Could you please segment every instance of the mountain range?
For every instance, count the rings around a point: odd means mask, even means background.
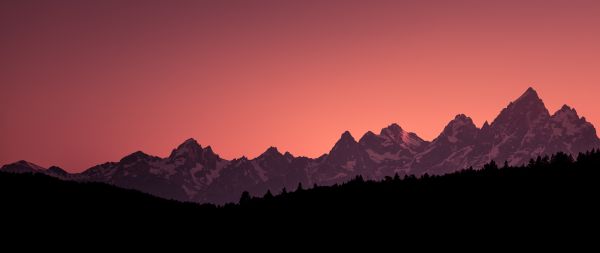
[[[172,151],[168,157],[161,158],[138,151],[124,157],[119,162],[109,162],[92,167],[80,173],[69,173],[56,166],[45,168],[26,161],[20,161],[2,166],[1,171],[20,173],[41,173],[67,180],[102,182],[125,188],[138,190],[161,197],[177,200],[220,204],[238,201],[242,192],[247,191],[254,195],[261,195],[270,190],[294,189],[300,185],[331,185],[347,181],[359,175],[371,179],[379,179],[397,174],[401,175],[444,174],[468,167],[480,168],[484,164],[492,160],[517,165],[527,164],[532,158],[562,151],[574,155],[578,153],[600,147],[600,140],[593,125],[578,115],[575,109],[565,105],[555,113],[550,113],[534,89],[530,88],[517,99],[504,108],[492,123],[485,122],[479,129],[467,115],[460,114],[450,121],[437,138],[429,142],[395,124],[385,127],[378,134],[368,131],[357,141],[349,132],[345,131],[329,152],[317,158],[299,157],[286,152],[282,154],[276,147],[271,147],[254,159],[243,157],[231,160],[223,159],[208,146],[204,147],[193,139],[188,139]]]

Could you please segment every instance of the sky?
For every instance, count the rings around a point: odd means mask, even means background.
[[[244,156],[254,158],[271,146],[296,155],[315,157],[328,152],[343,132],[348,129],[357,140],[368,130],[376,132],[394,122],[428,140],[433,140],[456,114],[463,113],[471,117],[478,126],[493,120],[500,111],[532,85],[552,113],[567,103],[596,126],[600,126],[600,31],[600,1],[526,1],[427,1],[289,0],[285,1],[233,0],[213,1],[147,0],[33,1],[0,1],[0,165],[23,159],[44,166],[57,165],[71,172],[79,172],[99,163],[115,161],[137,150],[163,157],[184,140],[193,138],[228,159]]]

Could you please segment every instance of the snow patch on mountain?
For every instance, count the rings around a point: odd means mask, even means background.
[[[377,163],[381,163],[385,161],[390,161],[399,160],[400,158],[401,157],[397,154],[398,153],[394,154],[390,152],[386,152],[382,154],[380,154],[376,152],[371,149],[366,149],[366,151],[368,154],[371,160],[372,160]]]
[[[266,170],[259,165],[257,161],[253,160],[251,163],[258,175],[263,182],[266,182],[268,179]]]
[[[351,170],[352,171],[356,167],[357,161],[355,160],[349,160],[351,161],[347,161],[344,165],[341,165],[341,167],[347,170]]]

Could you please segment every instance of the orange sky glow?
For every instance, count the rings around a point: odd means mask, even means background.
[[[224,158],[255,157],[271,146],[302,156],[316,157],[327,152],[346,129],[358,139],[368,130],[376,132],[394,122],[428,140],[435,138],[456,114],[465,113],[479,126],[492,119],[509,103],[531,86],[536,89],[551,113],[568,103],[595,125],[600,127],[600,1],[350,1],[152,1],[24,1],[0,2],[0,64],[0,165],[23,159],[43,166],[58,165],[71,172],[78,172],[105,161],[115,161],[137,150],[163,157],[187,138],[195,138],[203,146],[209,145]]]

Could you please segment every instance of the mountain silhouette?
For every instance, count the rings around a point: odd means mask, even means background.
[[[589,150],[574,157],[562,152],[529,160],[528,165],[512,166],[506,164],[500,167],[493,161],[484,165],[482,169],[465,169],[439,176],[425,174],[418,177],[413,175],[401,177],[397,175],[376,181],[357,176],[346,182],[329,186],[298,187],[294,190],[274,192],[268,191],[261,197],[253,197],[247,190],[240,194],[239,203],[220,206],[209,204],[186,203],[160,198],[134,190],[127,190],[104,183],[63,180],[40,173],[22,173],[0,172],[0,199],[3,205],[2,210],[11,231],[25,224],[47,224],[51,229],[75,226],[78,232],[89,230],[106,232],[97,228],[149,231],[154,233],[179,231],[181,227],[197,228],[206,233],[219,236],[242,230],[244,235],[257,234],[257,227],[266,228],[273,226],[280,228],[266,230],[277,233],[304,228],[322,231],[331,235],[332,229],[344,230],[365,224],[398,227],[410,234],[416,231],[447,228],[454,232],[457,227],[474,226],[478,228],[470,231],[479,234],[505,233],[521,227],[535,228],[536,233],[551,231],[562,236],[564,231],[576,231],[583,224],[595,224],[599,209],[595,201],[599,186],[596,179],[600,176],[600,150]],[[532,230],[525,230],[525,238],[531,237]],[[273,161],[285,159],[285,155],[277,156]],[[271,147],[268,152],[275,155],[277,151]]]
[[[41,173],[64,179],[86,182],[102,182],[125,188],[138,190],[165,198],[178,200],[220,204],[237,201],[242,192],[247,191],[254,196],[263,196],[268,190],[294,189],[299,185],[332,185],[348,181],[358,176],[368,179],[378,180],[395,175],[440,175],[471,167],[480,168],[492,160],[518,166],[528,163],[531,158],[562,152],[573,155],[600,147],[600,143],[593,125],[577,114],[576,110],[566,105],[553,114],[549,112],[535,90],[529,87],[521,96],[504,108],[491,123],[486,122],[479,129],[467,115],[459,114],[450,121],[437,138],[430,142],[424,140],[394,123],[384,128],[378,134],[368,131],[357,141],[348,130],[342,134],[329,153],[317,158],[297,157],[287,152],[283,154],[275,147],[271,147],[254,159],[244,157],[231,160],[221,159],[210,146],[202,147],[195,139],[188,139],[172,151],[169,157],[163,158],[153,156],[137,151],[116,162],[109,162],[92,167],[81,173],[71,174],[57,167],[46,169],[29,162],[21,161],[3,166],[0,171],[13,172]]]

